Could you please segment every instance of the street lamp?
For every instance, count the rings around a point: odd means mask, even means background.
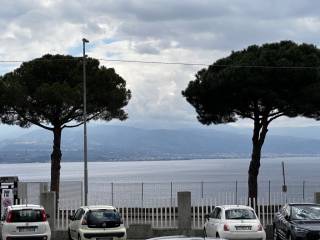
[[[83,38],[82,40],[83,44],[83,98],[84,110],[83,114],[84,122],[84,205],[88,205],[88,176],[87,157],[87,128],[86,124],[87,120],[86,105],[86,61],[85,48],[85,44],[90,42],[87,39]]]

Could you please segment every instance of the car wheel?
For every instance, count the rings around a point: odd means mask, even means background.
[[[276,227],[274,227],[273,230],[273,239],[276,240],[280,240]]]
[[[216,234],[216,238],[219,239],[220,239],[220,236],[218,232]]]
[[[206,229],[204,227],[203,232],[203,237],[207,237]]]

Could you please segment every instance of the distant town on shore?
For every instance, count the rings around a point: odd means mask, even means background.
[[[123,126],[105,125],[96,124],[89,127],[88,132],[90,139],[88,143],[89,153],[88,157],[89,161],[130,161],[153,160],[168,160],[191,159],[204,158],[202,159],[219,158],[249,158],[251,149],[250,140],[251,129],[239,128],[228,126],[219,127],[219,130],[213,128],[165,129],[146,129]],[[315,156],[320,155],[320,127],[286,128],[278,128],[270,128],[269,140],[266,143],[263,152],[263,157],[294,156]],[[23,135],[2,140],[0,143],[0,153],[1,151],[0,163],[50,162],[50,157],[52,145],[52,139],[51,132],[45,131],[41,129],[36,129]],[[83,157],[83,128],[77,128],[64,130],[62,141],[62,157],[64,162],[75,161],[82,161]]]

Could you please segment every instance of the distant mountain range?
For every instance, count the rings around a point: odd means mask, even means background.
[[[93,125],[88,128],[88,157],[89,161],[114,161],[176,159],[249,157],[251,150],[251,129],[242,129],[226,126],[222,127],[220,131],[216,128],[184,129],[159,129],[151,130],[120,126],[100,125]],[[309,128],[277,128],[271,129],[263,147],[263,156],[270,156],[320,155],[320,127],[311,127]],[[53,136],[51,132],[45,130],[39,129],[15,138],[13,137],[0,141],[0,162],[4,163],[11,162],[49,162],[52,148]],[[83,157],[83,127],[64,130],[62,136],[62,145],[63,161],[82,161]]]

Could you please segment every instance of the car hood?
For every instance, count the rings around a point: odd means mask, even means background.
[[[298,227],[311,230],[316,231],[320,231],[320,221],[294,221],[294,224]]]

